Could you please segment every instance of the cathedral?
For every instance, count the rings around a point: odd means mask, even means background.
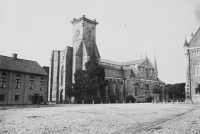
[[[98,23],[96,20],[91,20],[87,18],[83,15],[81,18],[71,21],[73,28],[73,32],[72,47],[66,46],[64,50],[53,50],[51,53],[50,65],[49,76],[49,80],[48,101],[52,102],[61,103],[68,103],[70,99],[66,91],[71,88],[72,84],[74,81],[74,74],[76,70],[85,70],[85,64],[90,58],[91,54],[95,55],[98,59],[98,63],[105,68],[105,79],[109,82],[105,90],[105,98],[108,100],[110,96],[117,96],[118,100],[123,100],[127,97],[131,95],[136,99],[136,102],[145,102],[148,98],[153,96],[153,88],[157,85],[164,88],[164,83],[158,77],[158,73],[156,61],[156,57],[154,63],[154,64],[149,60],[147,56],[143,59],[135,60],[124,62],[118,62],[105,59],[101,58],[96,42],[96,27]]]
[[[185,95],[186,101],[192,100],[192,102],[200,102],[200,93],[197,91],[196,90],[197,85],[200,84],[200,27],[194,35],[192,35],[192,38],[189,43],[188,43],[186,39],[185,40],[184,47],[186,48],[187,52],[185,54],[187,58],[187,65],[186,78]]]

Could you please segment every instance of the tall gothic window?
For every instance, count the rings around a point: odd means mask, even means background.
[[[196,63],[192,66],[194,66],[194,75],[199,76],[200,74],[200,67],[199,63]]]
[[[138,94],[138,85],[135,85],[135,96],[139,95]]]
[[[0,86],[1,88],[5,88],[6,86],[6,73],[2,73],[1,76]]]
[[[145,72],[146,70],[146,78],[149,78],[148,70],[146,68]]]
[[[64,70],[62,65],[61,72],[61,85],[63,85],[63,78]]]

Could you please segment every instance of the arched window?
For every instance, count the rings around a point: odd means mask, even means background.
[[[1,75],[0,87],[2,88],[6,88],[6,73],[4,71]]]
[[[61,72],[61,85],[63,85],[63,78],[64,70],[62,65]]]
[[[193,51],[192,54],[193,58],[195,55],[195,51]]]
[[[34,77],[32,76],[31,75],[29,85],[29,89],[34,89]]]
[[[145,87],[145,90],[149,90],[149,86],[148,83]]]
[[[18,74],[16,76],[16,84],[15,88],[18,89],[20,89],[21,85],[21,76],[22,75]]]
[[[138,94],[139,84],[135,84],[135,96],[139,95]]]
[[[40,90],[43,90],[44,88],[44,79],[45,78],[41,77],[40,82]]]

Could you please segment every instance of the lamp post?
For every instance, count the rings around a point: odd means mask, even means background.
[[[191,72],[190,63],[190,59],[189,46],[188,46],[187,50],[188,54],[188,58],[189,70],[189,82],[190,94],[190,98],[192,105],[193,103],[192,99],[191,86]]]

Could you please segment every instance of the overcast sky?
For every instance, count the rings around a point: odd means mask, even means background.
[[[96,19],[98,23],[96,30],[96,41],[101,57],[102,58],[120,62],[141,59],[141,53],[144,59],[146,52],[148,57],[154,64],[154,52],[156,52],[158,75],[160,79],[166,83],[176,83],[185,82],[186,76],[186,57],[184,56],[185,50],[183,46],[185,38],[185,33],[189,43],[191,36],[191,32],[195,33],[200,25],[200,0],[70,0],[0,0],[0,55],[11,56],[12,53],[17,53],[19,58],[24,59],[37,61],[42,66],[49,66],[50,62],[50,54],[52,50],[62,50],[67,46],[72,46],[72,25],[70,22],[75,18],[79,18],[83,15],[90,19]]]

